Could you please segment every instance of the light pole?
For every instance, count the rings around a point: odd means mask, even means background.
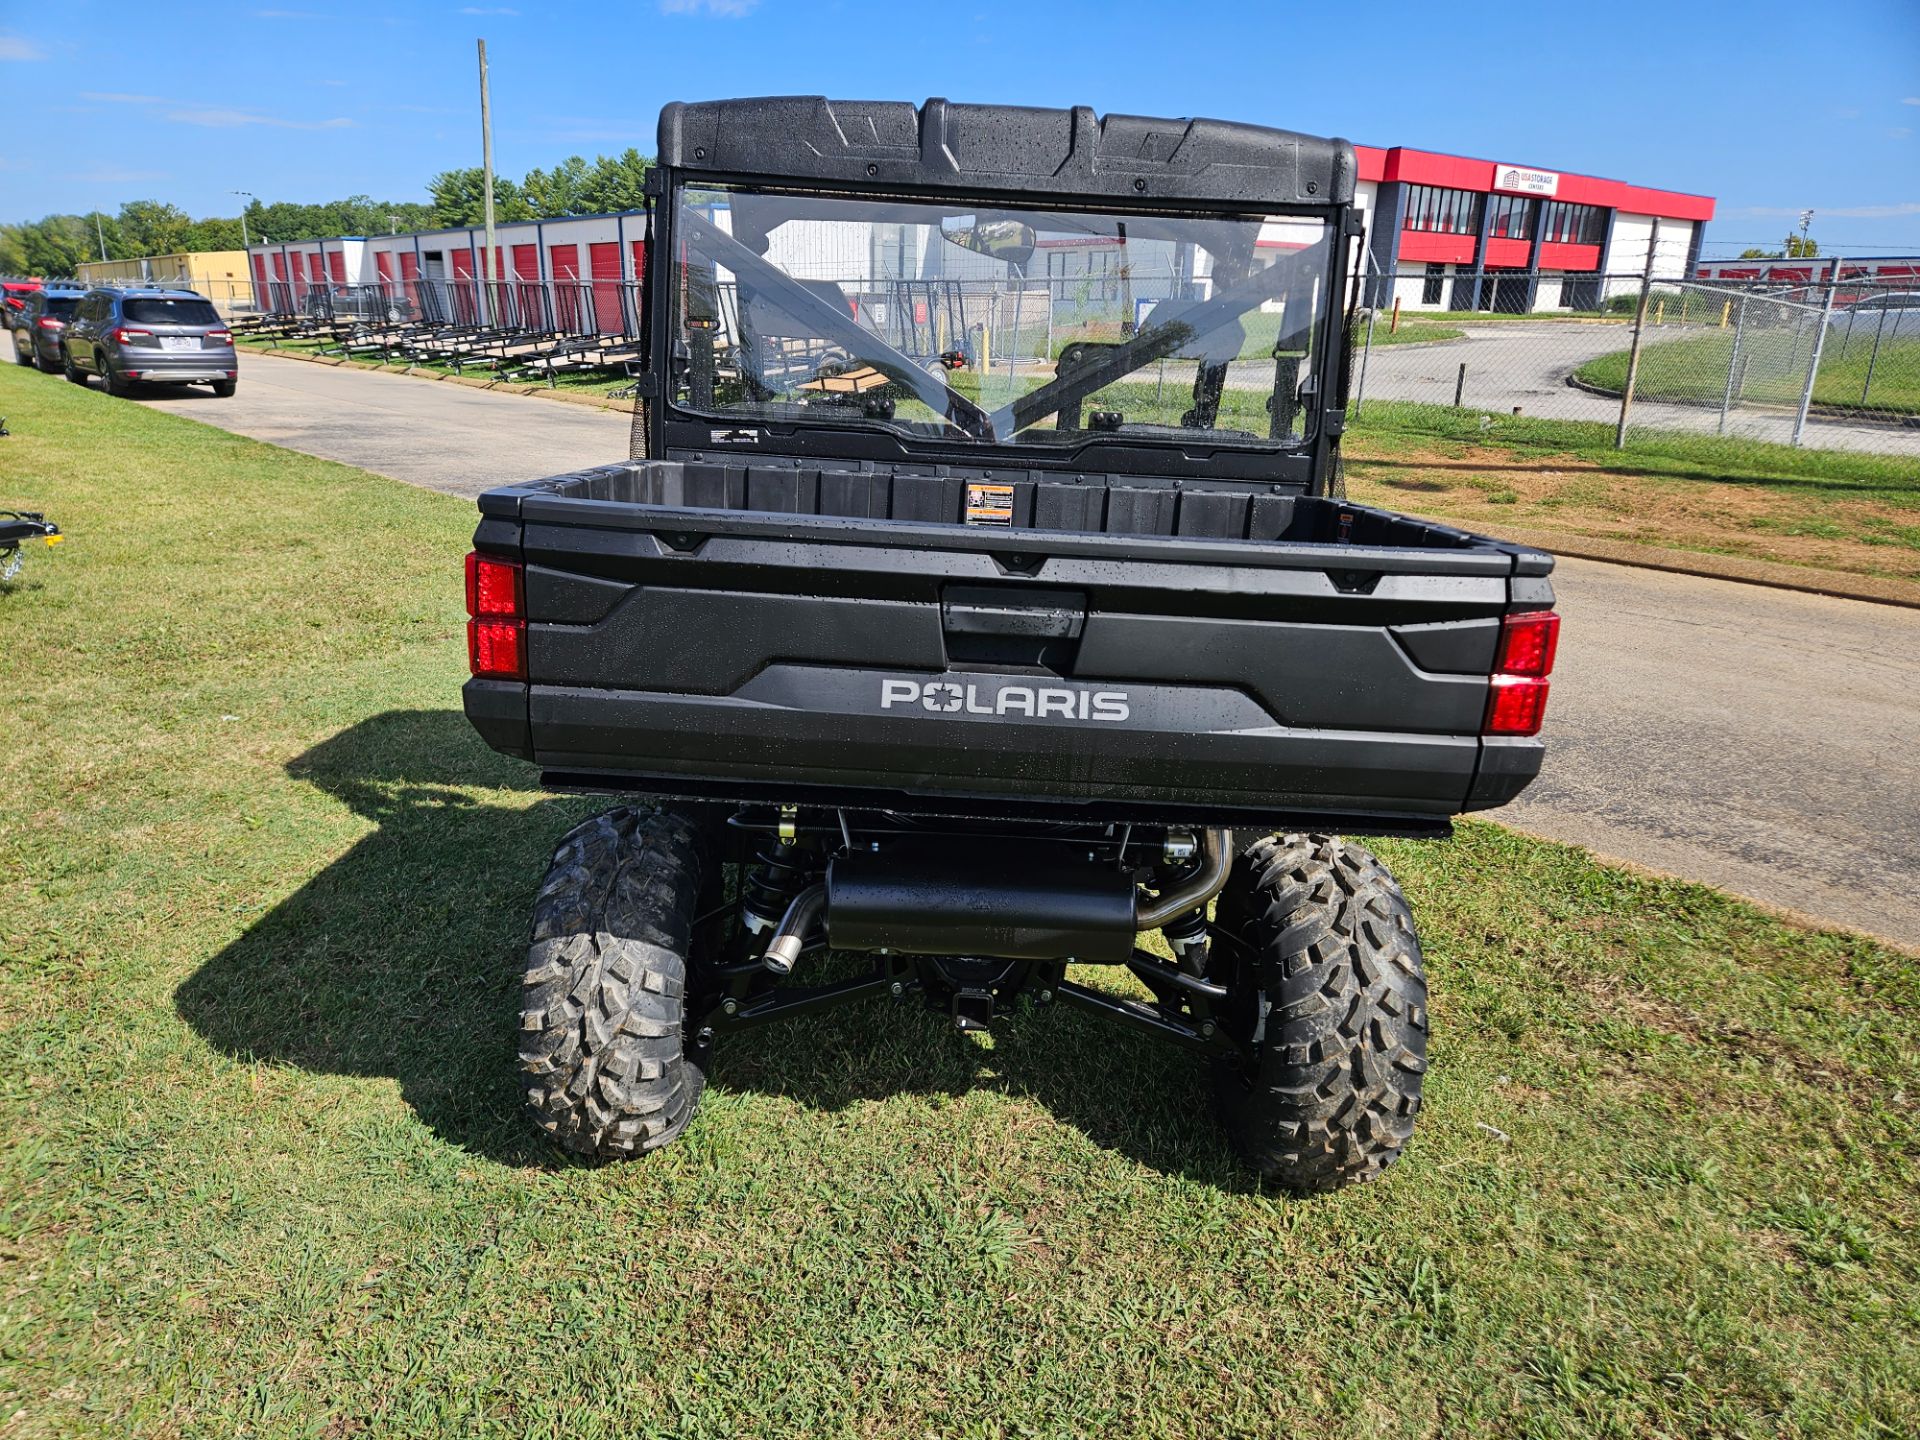
[[[1807,253],[1807,238],[1811,220],[1815,212],[1811,209],[1803,209],[1800,213],[1800,256],[1805,257]]]
[[[243,229],[243,248],[250,248],[250,241],[246,218],[246,207],[243,206],[240,217]],[[256,198],[252,193],[241,190],[234,190],[229,193],[251,200]]]

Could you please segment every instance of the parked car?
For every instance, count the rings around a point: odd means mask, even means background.
[[[81,287],[65,287],[50,283],[47,287],[28,296],[11,329],[16,362],[53,374],[63,368],[62,337],[85,292]]]
[[[1920,336],[1920,290],[1873,295],[1833,315],[1831,324],[1850,338],[1865,340],[1877,336],[1888,339]]]
[[[783,98],[669,106],[660,122],[656,251],[676,261],[648,267],[656,340],[643,369],[634,461],[486,491],[467,570],[470,720],[495,750],[533,762],[548,787],[631,797],[563,838],[535,903],[517,1049],[532,1116],[562,1147],[609,1159],[660,1149],[688,1125],[715,1047],[755,1027],[856,999],[918,996],[965,1031],[986,1028],[1020,1002],[1070,1005],[1211,1059],[1227,1129],[1255,1169],[1292,1190],[1323,1190],[1378,1174],[1411,1136],[1427,1061],[1428,1001],[1413,913],[1385,866],[1349,835],[1447,836],[1454,815],[1502,806],[1534,779],[1558,629],[1547,553],[1347,501],[1338,478],[1350,332],[1339,310],[1358,224],[1351,145],[1247,125],[1003,107]],[[991,314],[1043,246],[1120,245],[1210,277],[1160,298],[1144,324],[1118,292],[1101,322],[1110,340],[1066,346],[1049,374],[957,374],[937,357],[964,327],[879,330],[809,263],[815,254],[869,255],[880,232],[955,281],[954,316]],[[1082,983],[1070,966],[1124,970],[1151,1002]],[[1252,317],[1272,315],[1271,360],[1237,366]],[[1310,239],[1262,267],[1254,249],[1271,223]],[[928,292],[898,280],[888,311],[909,317]],[[866,955],[865,970],[822,964],[829,950]]]
[[[209,300],[191,290],[151,287],[100,287],[86,292],[63,335],[64,373],[72,382],[84,385],[91,374],[99,376],[110,394],[125,396],[139,383],[210,384],[218,397],[233,396],[237,386],[237,357],[230,331]]]
[[[29,296],[41,288],[41,282],[36,280],[0,280],[0,325],[11,331]]]

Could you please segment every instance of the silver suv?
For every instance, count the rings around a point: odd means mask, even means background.
[[[189,290],[148,287],[100,287],[86,293],[62,336],[64,372],[69,380],[84,385],[89,375],[100,375],[109,394],[128,396],[136,385],[150,383],[209,383],[217,397],[233,396],[237,386],[237,357],[230,331],[209,300]]]

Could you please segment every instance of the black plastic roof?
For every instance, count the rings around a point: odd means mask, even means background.
[[[1099,117],[1087,106],[1069,110],[967,105],[932,98],[919,107],[907,102],[844,101],[804,96],[668,104],[659,119],[659,156],[663,163],[692,170],[765,179],[949,189],[984,193],[1264,206],[1302,206],[1352,202],[1357,168],[1350,143],[1228,121],[1111,115]]]

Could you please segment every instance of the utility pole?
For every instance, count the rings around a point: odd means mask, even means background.
[[[491,297],[490,283],[493,278],[493,256],[496,250],[493,159],[491,130],[490,93],[486,41],[480,38],[478,46],[481,116],[483,135],[483,194],[485,241],[486,252],[480,268],[483,281],[483,293]]]
[[[105,245],[100,212],[96,210],[94,217],[96,224],[96,235],[102,263],[108,259]]]
[[[250,248],[250,244],[246,216],[246,208],[243,204],[240,218],[243,229],[243,248]],[[251,192],[234,190],[230,192],[236,196],[251,200],[255,198]]]

